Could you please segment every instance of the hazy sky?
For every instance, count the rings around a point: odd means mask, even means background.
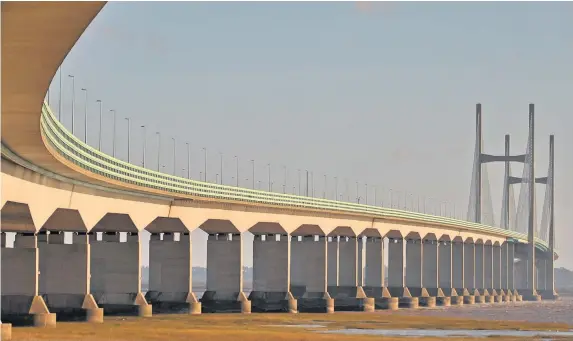
[[[556,134],[556,223],[558,240],[573,239],[573,179],[572,127],[573,51],[573,3],[523,2],[437,3],[230,3],[108,2],[64,62],[63,121],[70,127],[71,83],[66,74],[76,75],[76,135],[83,137],[84,86],[89,92],[89,144],[97,145],[98,122],[96,98],[104,101],[104,150],[111,152],[111,109],[117,109],[118,155],[126,159],[126,117],[131,117],[131,155],[133,163],[142,163],[142,124],[147,126],[147,167],[157,168],[157,130],[162,134],[161,162],[166,172],[173,172],[173,136],[177,141],[177,174],[187,174],[186,141],[192,150],[192,176],[198,178],[204,167],[202,146],[208,149],[208,179],[213,182],[220,171],[219,152],[223,153],[224,183],[235,183],[235,155],[239,155],[241,186],[251,186],[251,159],[256,160],[257,181],[267,188],[267,163],[272,163],[273,190],[282,191],[285,164],[287,168],[287,192],[297,188],[297,169],[313,170],[316,196],[322,196],[326,173],[330,198],[334,193],[334,175],[339,178],[339,193],[345,192],[344,178],[349,179],[350,198],[356,198],[356,181],[360,181],[360,195],[364,201],[364,183],[370,184],[369,200],[373,204],[373,185],[379,185],[377,203],[388,198],[388,189],[393,188],[395,199],[402,191],[446,201],[459,217],[467,208],[474,145],[475,103],[483,103],[485,153],[503,154],[504,133],[512,134],[512,154],[524,153],[527,135],[528,103],[536,103],[536,176],[546,176],[549,134]],[[499,221],[503,164],[488,166],[496,212]],[[561,242],[559,266],[573,267],[573,250]],[[204,236],[194,242],[194,265],[205,264]],[[58,108],[58,74],[52,86],[52,107]],[[245,243],[245,264],[252,265],[250,242]],[[513,175],[521,175],[521,165],[513,165]]]

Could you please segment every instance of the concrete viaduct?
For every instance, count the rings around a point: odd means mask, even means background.
[[[137,314],[141,316],[176,309],[192,313],[227,311],[247,312],[280,311],[287,312],[392,309],[407,307],[503,302],[527,299],[553,298],[553,245],[517,232],[454,219],[337,201],[266,192],[189,180],[149,170],[112,158],[84,144],[61,125],[43,100],[46,90],[58,67],[84,30],[105,4],[101,2],[2,3],[2,136],[1,283],[3,332],[9,335],[9,324],[55,325],[57,319],[80,319],[102,323],[104,314]],[[199,301],[192,292],[190,231],[201,229],[208,233],[206,294]],[[241,235],[247,231],[254,233],[253,258],[254,271],[253,290],[248,297],[243,291]],[[151,233],[149,291],[144,295],[141,290],[140,232],[145,229]],[[537,253],[538,278],[532,282],[513,268],[518,254],[528,255],[529,244]],[[6,232],[16,232],[13,248],[6,245]],[[63,232],[73,232],[73,244],[64,243]],[[387,283],[384,271],[385,258],[388,264]]]

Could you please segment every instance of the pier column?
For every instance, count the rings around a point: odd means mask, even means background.
[[[403,295],[405,284],[404,261],[404,240],[401,238],[389,238],[388,249],[388,288],[393,297],[399,297]]]
[[[464,281],[465,287],[469,290],[470,288],[473,293],[473,289],[476,289],[475,280],[475,244],[471,241],[466,241],[464,244]]]
[[[493,249],[492,245],[488,243],[484,247],[484,259],[485,265],[484,269],[485,275],[485,279],[484,288],[490,290],[490,289],[494,289],[493,284]]]
[[[339,287],[357,287],[357,277],[358,255],[358,241],[356,237],[349,237],[341,236],[339,243]]]
[[[487,281],[488,265],[487,250],[487,245],[485,245],[481,242],[474,244],[475,252],[475,286],[474,288],[479,290],[480,295],[483,295],[485,289],[490,287],[486,285]],[[489,262],[491,265],[491,258],[489,258]],[[485,250],[485,255],[483,254]]]
[[[297,303],[290,291],[290,273],[291,245],[290,237],[286,234],[267,234],[263,235],[259,234],[255,234],[253,244],[253,290],[248,298],[252,303],[252,310],[255,312],[268,312],[272,311],[297,313]]]
[[[179,240],[176,240],[175,233],[169,232],[162,233],[155,232],[151,233],[149,247],[149,291],[145,294],[146,298],[153,306],[154,311],[159,312],[168,312],[181,311],[192,314],[197,314],[201,313],[201,304],[195,296],[192,290],[192,243],[189,231],[179,233]]]
[[[406,275],[404,265],[404,238],[389,237],[388,252],[388,290],[391,296],[399,298],[398,306],[404,308],[418,308],[418,297],[413,297],[406,285],[407,276]],[[416,265],[415,262],[412,269],[408,268],[407,271],[419,272],[418,277],[421,277],[421,264]],[[421,261],[415,255],[417,251],[410,250],[410,257],[413,263],[414,260]],[[414,273],[409,279],[413,284],[416,276]],[[421,254],[421,244],[417,246],[419,249],[418,254]],[[421,287],[421,278],[419,278],[420,285]]]
[[[422,282],[422,267],[423,245],[421,239],[406,239],[406,286],[409,289],[411,294],[416,297],[419,297],[419,293],[423,287]]]
[[[501,258],[500,271],[501,289],[502,289],[506,290],[510,288],[509,285],[508,268],[509,270],[508,258],[508,254],[509,252],[508,247],[508,243],[504,242],[501,247]]]
[[[42,297],[38,295],[39,285],[39,252],[37,244],[37,236],[31,232],[20,232],[16,233],[14,244],[14,248],[7,248],[5,244],[6,232],[1,232],[2,237],[1,258],[1,286],[2,292],[1,319],[3,323],[9,323],[17,325],[51,326],[55,326],[56,322],[56,314],[50,312]]]
[[[358,246],[357,253],[357,286],[361,286],[360,287],[364,286],[364,278],[365,274],[364,271],[365,263],[364,256],[365,258],[364,247],[364,241],[362,237],[357,237],[357,248]]]
[[[538,257],[536,261],[537,263],[536,270],[537,268],[537,279],[536,277],[537,290],[542,292],[546,290],[546,281],[545,283],[546,275],[546,261],[544,258]]]
[[[334,287],[339,285],[338,279],[339,261],[339,236],[328,237],[327,245],[328,259],[328,287]]]
[[[56,313],[59,319],[68,320],[82,320],[95,323],[103,323],[103,309],[99,308],[90,291],[90,279],[91,275],[90,264],[90,245],[86,232],[73,232],[72,239],[72,244],[64,244],[64,231],[52,231],[48,234],[44,231],[40,231],[38,237],[40,275],[39,276],[39,292],[50,311]]]
[[[339,284],[335,287],[328,287],[329,294],[334,300],[335,310],[344,311],[353,311],[357,310],[364,311],[374,311],[374,301],[367,299],[362,287],[358,285],[359,279],[362,275],[360,268],[363,264],[359,260],[362,255],[362,238],[353,236],[341,236],[339,242]]]
[[[497,244],[492,246],[493,258],[493,270],[492,279],[493,283],[492,288],[497,290],[501,290],[502,288],[501,277],[501,265],[502,253],[501,246]]]
[[[458,241],[452,241],[452,266],[453,264],[452,273],[452,277],[453,285],[459,296],[463,295],[463,292],[466,288],[464,280],[464,254],[465,256],[464,248],[464,244],[462,240]]]
[[[207,246],[207,277],[206,290],[201,299],[203,310],[205,312],[236,312],[251,313],[251,303],[247,298],[243,291],[243,265],[242,242],[241,233],[217,233],[208,235]]]
[[[384,267],[384,240],[379,237],[367,237],[366,241],[365,260],[365,287],[372,288],[380,289],[385,286],[384,280],[385,278]]]
[[[125,241],[120,241],[120,232],[103,232],[102,240],[98,241],[95,233],[89,232],[89,239],[91,250],[91,291],[98,305],[104,309],[105,314],[136,315],[147,317],[152,315],[152,306],[148,304],[141,290],[141,256],[139,236],[137,232],[128,232]]]
[[[515,247],[514,243],[506,242],[507,246],[507,281],[507,289],[510,290],[516,290],[515,283]]]
[[[415,298],[419,301],[415,305],[416,308],[421,297],[426,297],[427,295],[422,285],[423,244],[421,239],[410,238],[406,237],[406,276],[405,283],[411,298]],[[403,296],[407,297],[407,293],[405,291]]]
[[[451,241],[441,240],[443,241],[439,241],[438,248],[438,258],[439,262],[438,273],[438,286],[444,290],[451,290],[454,286],[452,280],[452,269],[453,265],[452,258],[453,245]]]
[[[327,242],[326,237],[322,236],[306,235],[307,236],[295,237],[291,240],[292,255],[293,255],[291,262],[292,286],[293,294],[297,300],[298,310],[302,312],[325,312],[330,313],[334,312],[334,301],[330,296],[327,290]]]
[[[423,287],[427,289],[427,290],[436,291],[436,294],[430,293],[430,296],[437,296],[437,289],[439,288],[438,281],[438,241],[429,239],[425,239],[423,242],[423,261],[422,259],[423,272],[422,281]]]

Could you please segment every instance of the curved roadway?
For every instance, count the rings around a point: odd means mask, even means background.
[[[13,153],[18,157],[35,166],[64,177],[94,184],[140,192],[157,194],[173,198],[209,200],[208,198],[198,197],[181,192],[164,190],[160,186],[155,188],[137,186],[135,183],[99,174],[76,165],[65,158],[47,140],[40,123],[43,111],[45,117],[50,117],[43,105],[44,96],[53,77],[67,54],[90,23],[103,7],[106,2],[2,2],[2,133],[3,157]],[[430,225],[437,225],[441,223],[426,216],[429,220],[415,219]],[[489,228],[495,234],[508,236],[507,232]],[[462,229],[471,229],[468,223],[457,221]],[[458,224],[452,218],[445,224],[453,227]],[[305,205],[300,210],[314,210]],[[347,206],[367,206],[347,203]],[[526,240],[526,236],[518,235],[519,239]],[[46,125],[48,120],[44,119],[41,124]],[[368,215],[365,209],[360,215]],[[84,145],[80,148],[90,148]],[[249,204],[260,204],[245,202]]]

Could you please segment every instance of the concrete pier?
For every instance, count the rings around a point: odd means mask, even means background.
[[[474,244],[475,250],[475,284],[474,288],[482,289],[485,288],[489,288],[484,284],[488,282],[487,281],[487,269],[488,260],[486,254],[487,254],[486,247],[480,240],[479,243]],[[491,264],[491,257],[489,261]]]
[[[58,320],[77,320],[98,323],[103,323],[103,309],[99,308],[94,298],[90,292],[90,245],[86,232],[72,232],[72,244],[64,244],[64,231],[51,231],[49,235],[44,231],[40,231],[38,235],[39,261],[39,292],[50,311],[57,314]]]
[[[359,259],[362,253],[359,254],[359,245],[363,240],[354,236],[341,236],[338,244],[339,252],[339,270],[338,286],[329,286],[328,291],[330,295],[334,300],[335,310],[342,311],[374,311],[374,299],[368,299],[362,287],[358,285],[359,278],[363,272],[358,270],[362,263]]]
[[[120,232],[103,232],[102,239],[98,241],[95,233],[89,232],[89,239],[91,250],[91,292],[99,307],[103,308],[106,315],[136,315],[144,317],[152,316],[152,306],[148,304],[141,291],[141,261],[139,236],[137,232],[128,232],[125,241],[120,241]]]
[[[367,297],[374,299],[374,305],[375,309],[385,309],[394,310],[398,309],[398,297],[392,297],[386,287],[385,278],[384,251],[384,239],[380,237],[367,237],[365,244],[365,254],[364,285],[363,289]]]
[[[251,313],[251,303],[243,292],[243,265],[242,244],[241,235],[237,233],[217,233],[215,234],[209,234],[207,242],[207,277],[206,290],[201,299],[202,307],[204,312],[234,312]]]
[[[17,233],[13,248],[7,248],[5,242],[5,232],[2,232],[1,261],[1,284],[2,292],[1,319],[4,324],[25,325],[32,325],[40,327],[52,327],[56,325],[56,314],[50,312],[42,297],[39,294],[39,281],[38,277],[39,267],[39,251],[37,245],[37,236],[33,233]]]
[[[338,274],[339,264],[339,245],[338,247],[339,240],[338,236],[327,237],[328,266],[328,272],[327,270],[328,277],[328,287],[334,287],[339,285],[339,278]]]
[[[468,292],[464,292],[464,304],[474,304],[475,302],[475,245],[473,241],[466,241],[464,244],[464,286],[467,291]]]
[[[388,250],[388,291],[392,297],[397,297],[399,307],[406,308],[418,308],[418,297],[413,297],[406,285],[405,278],[406,280],[404,265],[404,238],[389,237]],[[407,271],[411,271],[416,272],[416,267],[415,265]],[[421,272],[419,266],[417,270]]]
[[[462,240],[457,238],[452,241],[452,279],[453,285],[455,289],[456,296],[451,295],[452,297],[452,305],[463,305],[464,300],[464,296],[469,295],[465,286],[464,275],[464,254],[465,256],[464,248],[464,244]]]
[[[492,278],[493,283],[492,288],[495,289],[499,291],[503,289],[501,281],[501,258],[502,253],[501,246],[498,244],[494,244],[492,248],[493,255],[492,257],[493,261],[493,265],[492,267],[493,271]]]
[[[422,288],[426,289],[427,297],[420,297],[420,306],[433,307],[437,305],[437,297],[445,297],[438,285],[438,248],[439,244],[437,240],[433,239],[422,239]],[[442,304],[444,304],[446,300],[441,299]]]
[[[276,234],[264,234],[266,235],[255,234],[253,244],[253,290],[250,294],[249,299],[251,302],[253,312],[284,312],[297,313],[297,302],[290,291],[290,260],[291,256],[290,237],[286,234],[274,235]]]
[[[193,314],[197,314],[201,313],[201,304],[195,296],[192,290],[192,243],[189,232],[185,232],[179,233],[179,240],[176,240],[175,234],[171,232],[159,233],[151,233],[149,245],[149,289],[145,296],[146,300],[152,305],[154,312],[161,313],[167,313],[180,312]]]
[[[491,289],[494,289],[493,282],[493,248],[490,242],[484,246],[484,275],[485,279],[484,284],[481,288],[488,289],[491,295]]]
[[[436,298],[436,304],[439,306],[447,306],[451,305],[452,297],[457,297],[457,294],[454,288],[452,280],[452,270],[453,266],[452,255],[452,242],[448,240],[440,240],[438,243],[438,260],[439,264],[438,269],[438,289],[440,287],[444,296]]]
[[[319,312],[334,313],[334,301],[330,296],[327,290],[327,242],[325,236],[305,235],[307,236],[294,236],[291,240],[291,290],[294,296],[297,300],[298,310],[301,312]]]

